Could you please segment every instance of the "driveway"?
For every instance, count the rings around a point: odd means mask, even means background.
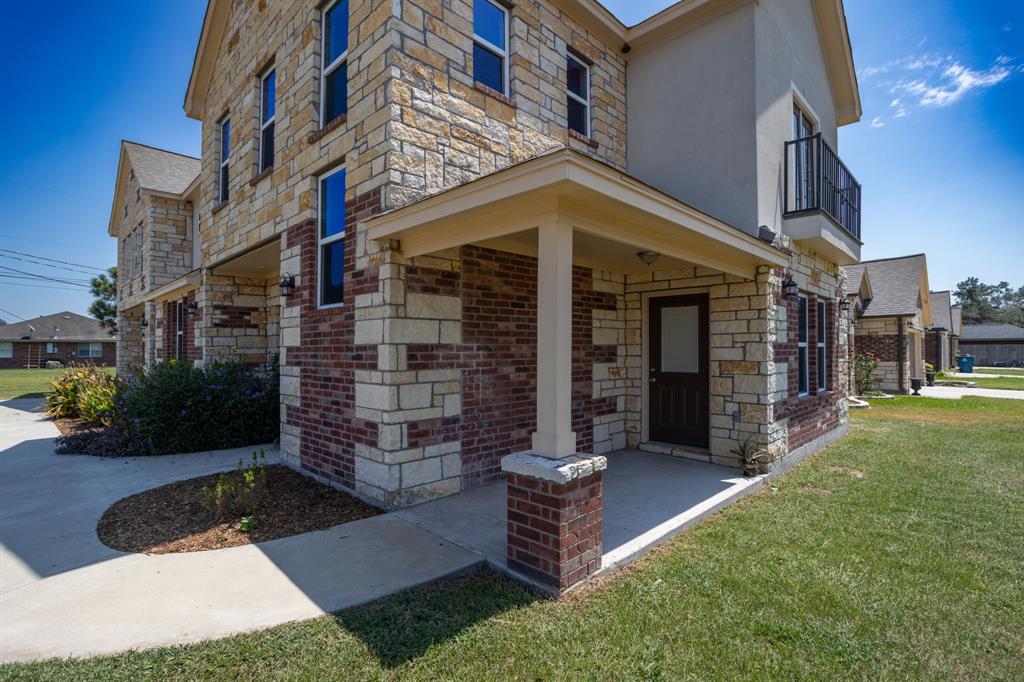
[[[1024,390],[1000,389],[974,388],[947,386],[925,386],[920,389],[921,396],[934,398],[957,399],[968,396],[1024,400]]]
[[[155,457],[114,459],[53,454],[52,440],[59,434],[52,423],[33,411],[38,399],[0,402],[0,662],[67,656],[76,657],[209,639],[311,617],[377,599],[388,594],[466,570],[480,562],[480,557],[388,513],[324,530],[257,544],[204,552],[162,555],[127,554],[108,549],[96,537],[95,524],[109,505],[127,495],[178,480],[230,469],[254,448]],[[267,462],[279,461],[278,453],[268,450]]]

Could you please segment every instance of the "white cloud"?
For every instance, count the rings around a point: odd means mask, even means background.
[[[916,96],[921,107],[946,107],[956,103],[973,90],[991,87],[1003,81],[1011,75],[1013,70],[998,62],[983,70],[975,70],[956,62],[946,67],[936,79],[920,79],[898,82],[894,91]]]
[[[884,127],[885,124],[879,116],[875,116],[870,123],[870,127],[875,128],[879,128]]]

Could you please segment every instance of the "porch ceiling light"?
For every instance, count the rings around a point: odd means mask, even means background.
[[[785,296],[797,296],[799,292],[799,288],[797,282],[790,277],[787,277],[782,283],[783,292]]]
[[[645,265],[650,266],[660,257],[660,253],[647,250],[642,251],[638,251],[636,254],[637,256]]]
[[[280,282],[280,289],[282,296],[289,297],[294,293],[295,285],[295,277],[289,273],[286,272],[282,274]]]

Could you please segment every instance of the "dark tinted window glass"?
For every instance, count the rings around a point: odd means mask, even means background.
[[[474,62],[474,79],[479,82],[499,92],[504,93],[503,80],[503,66],[501,58],[478,44],[474,44],[473,58]]]
[[[817,305],[817,318],[816,322],[817,332],[817,342],[820,343],[824,342],[825,334],[825,304],[819,301]]]
[[[221,156],[221,160],[229,158],[230,148],[230,121],[228,119],[222,123],[221,144],[222,142]]]
[[[329,65],[347,50],[348,38],[348,20],[349,16],[348,5],[348,0],[342,0],[330,8],[326,15],[324,34],[325,38],[324,53],[324,66]]]
[[[344,277],[344,238],[321,247],[321,304],[325,305],[341,303],[343,299]]]
[[[798,326],[799,342],[807,342],[807,299],[802,297],[799,300]]]
[[[274,166],[274,134],[275,124],[271,123],[264,128],[262,132],[261,159],[261,171]]]
[[[583,98],[586,98],[586,77],[585,70],[581,64],[571,56],[567,56],[567,86],[569,91]]]
[[[329,123],[342,114],[347,113],[347,64],[343,62],[325,78],[324,106],[325,108],[324,123]]]
[[[341,170],[326,177],[321,180],[321,237],[325,238],[343,232],[345,228],[345,171]]]
[[[262,108],[262,122],[265,122],[274,116],[275,110],[276,72],[272,72],[263,79]]]
[[[808,392],[808,351],[806,347],[799,347],[799,392],[804,393]]]
[[[221,166],[220,177],[220,200],[225,201],[229,198],[228,194],[229,174],[227,165]]]
[[[483,38],[496,47],[506,50],[505,37],[505,13],[488,0],[474,0],[474,33]]]
[[[585,119],[586,115],[586,108],[579,102],[571,98],[567,98],[568,108],[568,119],[567,124],[569,128],[583,135],[587,135],[586,123]]]

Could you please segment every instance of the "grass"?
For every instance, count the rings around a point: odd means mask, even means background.
[[[1024,390],[1024,376],[1000,377],[986,377],[973,374],[968,380],[977,383],[979,388],[1001,389],[1020,390]],[[944,374],[938,378],[945,378],[955,380],[964,380],[963,377],[947,376]]]
[[[2,369],[0,373],[0,401],[14,398],[35,397],[42,395],[49,390],[51,381],[62,373],[64,369]],[[107,372],[114,373],[115,368],[108,368]]]
[[[1024,369],[1010,368],[979,368],[975,367],[974,369],[975,373],[986,374],[998,374],[1024,377]]]
[[[1024,637],[1024,401],[971,398],[947,400],[900,397],[854,413],[850,435],[776,481],[774,486],[737,504],[687,532],[624,571],[560,600],[543,600],[509,580],[485,573],[399,594],[330,616],[210,642],[80,661],[55,661],[0,667],[0,679],[330,679],[764,679],[850,680],[869,679],[960,680],[1021,679]]]

